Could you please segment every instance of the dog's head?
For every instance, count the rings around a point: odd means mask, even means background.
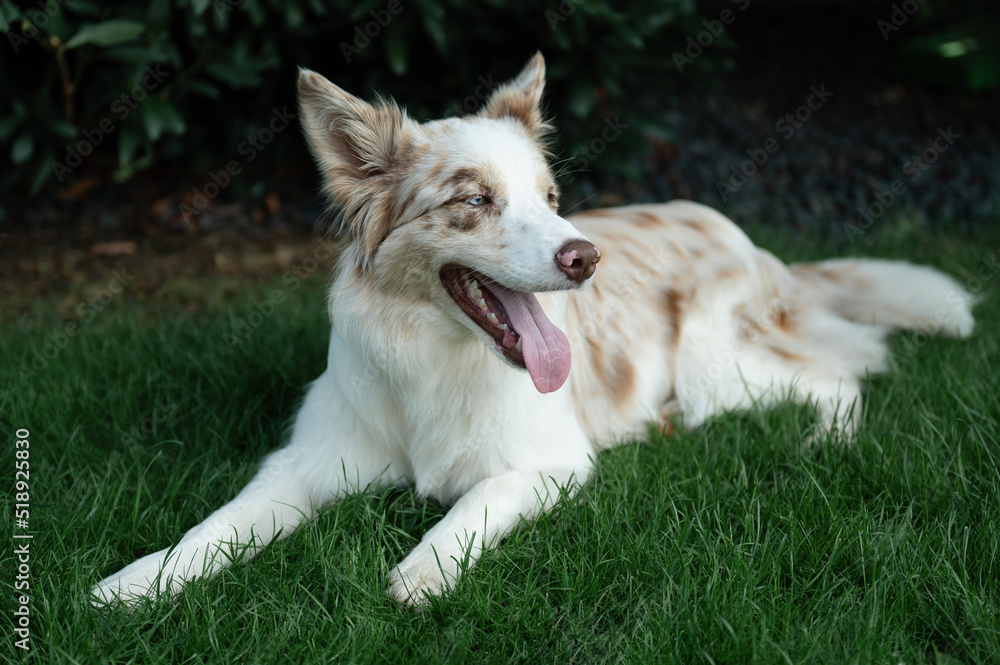
[[[601,252],[558,214],[558,189],[546,159],[544,137],[549,128],[539,110],[546,66],[538,53],[515,79],[495,89],[477,114],[420,124],[391,102],[366,103],[311,71],[300,70],[298,85],[304,129],[332,203],[340,209],[343,231],[351,237],[344,260],[351,262],[358,278],[377,281],[385,291],[410,293],[434,301],[510,363],[528,370],[539,392],[559,389],[569,374],[570,352],[566,336],[549,321],[532,292],[580,288],[592,278]]]

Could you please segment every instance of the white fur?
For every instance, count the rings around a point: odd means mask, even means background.
[[[860,420],[860,378],[885,366],[884,333],[892,327],[915,328],[945,311],[943,331],[964,337],[973,329],[969,297],[954,281],[930,269],[889,262],[839,261],[788,267],[756,246],[731,222],[710,208],[687,202],[585,213],[567,222],[545,200],[549,171],[538,145],[534,116],[515,107],[522,96],[537,105],[544,68],[539,58],[497,95],[517,95],[509,105],[495,104],[478,117],[417,125],[404,117],[390,118],[400,130],[364,137],[372,165],[403,136],[413,155],[396,194],[411,201],[374,241],[370,235],[379,213],[354,202],[367,221],[347,220],[348,243],[328,294],[332,328],[326,370],[310,386],[286,446],[268,456],[254,480],[236,497],[186,534],[175,547],[143,557],[95,586],[96,602],[131,601],[159,592],[175,593],[191,580],[217,572],[242,550],[250,556],[280,534],[284,538],[320,507],[359,489],[404,484],[454,506],[392,572],[388,590],[399,601],[417,603],[452,586],[463,569],[519,523],[550,507],[561,491],[586,481],[598,450],[640,433],[662,410],[679,411],[690,427],[722,411],[769,404],[786,395],[816,405],[823,425],[851,434]],[[569,335],[574,365],[566,386],[547,395],[535,390],[528,373],[497,357],[488,337],[445,292],[437,272],[450,262],[468,266],[513,289],[534,292],[553,323]],[[374,126],[375,111],[311,73],[302,74],[306,126],[334,199],[343,203],[365,177],[345,162],[343,136],[324,144],[326,132],[343,120]],[[452,169],[481,169],[498,181],[496,214],[471,230],[454,230],[447,222],[476,212],[463,203],[463,185],[430,176],[440,162]],[[559,270],[552,257],[568,240],[588,238],[604,252],[596,274],[582,291]]]

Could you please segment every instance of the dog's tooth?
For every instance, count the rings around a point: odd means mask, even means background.
[[[487,316],[488,320],[495,324],[499,324],[499,322],[497,316],[492,312],[490,312]]]
[[[516,349],[518,352],[522,352],[522,341],[519,337],[516,344]]]
[[[508,324],[505,323],[500,325],[501,330],[507,332],[509,331],[509,327]]]
[[[483,298],[479,298],[478,303],[477,303],[480,310],[485,311],[487,311],[488,307],[484,299]]]
[[[466,292],[474,301],[482,298],[482,292],[479,287],[478,281],[474,279],[469,279],[467,278],[464,283]]]

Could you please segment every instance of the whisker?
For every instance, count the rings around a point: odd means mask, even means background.
[[[565,214],[574,209],[578,207],[584,203],[588,200],[601,193],[602,192],[598,191],[583,199],[569,208],[561,212],[561,214]]]

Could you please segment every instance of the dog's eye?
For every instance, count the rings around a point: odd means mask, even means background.
[[[489,201],[485,196],[481,195],[477,195],[468,199],[467,203],[474,206],[478,206],[483,205]]]

